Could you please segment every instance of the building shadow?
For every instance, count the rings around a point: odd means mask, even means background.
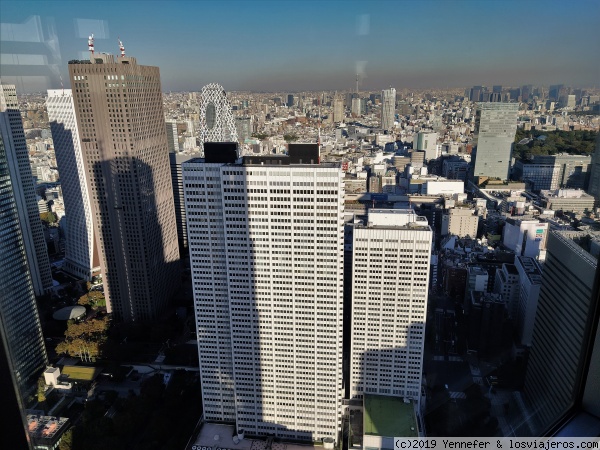
[[[97,218],[94,229],[97,242],[102,253],[101,266],[104,279],[108,313],[112,312],[114,319],[120,322],[153,322],[163,317],[170,300],[180,283],[180,263],[175,221],[173,197],[167,153],[163,158],[153,161],[153,165],[163,165],[158,179],[152,166],[139,157],[118,157],[106,160],[98,160],[88,167],[88,185],[93,215]],[[102,150],[103,143],[99,140],[98,147]]]

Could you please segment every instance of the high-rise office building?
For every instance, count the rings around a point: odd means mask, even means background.
[[[250,138],[252,133],[252,121],[251,117],[245,116],[243,117],[236,117],[235,120],[237,135],[239,142],[244,143],[245,140]]]
[[[95,242],[92,215],[83,156],[79,139],[72,93],[70,90],[49,90],[46,103],[57,163],[59,171],[67,224],[64,270],[77,277],[91,280],[92,276],[100,271],[100,260]]]
[[[177,121],[173,120],[167,120],[166,123],[166,130],[168,146],[169,153],[178,153],[180,149],[179,148],[179,142],[177,125]]]
[[[202,150],[204,142],[238,142],[236,125],[229,100],[228,100],[226,92],[220,84],[212,83],[203,87],[201,91],[200,108],[200,146]]]
[[[475,134],[476,146],[473,165],[473,177],[481,177],[498,178],[502,180],[508,179],[512,149],[517,127],[518,103],[479,103],[477,108],[475,126]]]
[[[254,435],[274,435],[281,438],[315,441],[327,437],[337,440],[341,417],[342,379],[343,249],[343,175],[338,164],[318,164],[317,145],[290,145],[289,156],[246,156],[241,164],[235,164],[235,154],[228,162],[212,158],[205,147],[205,159],[196,159],[183,164],[183,172],[192,276],[193,278],[204,417],[213,421],[235,421],[238,429]]]
[[[334,101],[333,110],[333,121],[336,123],[343,122],[345,118],[344,109],[344,103],[343,98],[339,97],[335,97]]]
[[[289,108],[290,107],[294,106],[295,102],[295,99],[293,94],[288,94],[287,96],[287,100],[286,104]]]
[[[35,295],[44,295],[52,286],[52,276],[48,256],[48,252],[44,237],[43,225],[40,219],[33,177],[20,113],[17,98],[15,86],[0,84],[0,133],[3,139],[10,175],[13,182],[13,192],[16,203],[27,260],[32,279]]]
[[[117,57],[106,54],[92,54],[90,61],[70,61],[69,68],[79,134],[86,170],[94,223],[95,236],[99,247],[108,308],[116,319],[122,321],[147,321],[156,319],[165,309],[179,281],[179,254],[162,98],[158,67],[138,65],[135,58],[126,56]]]
[[[2,268],[0,272],[0,331],[5,347],[2,351],[6,351],[14,380],[22,399],[25,399],[28,391],[35,386],[36,379],[48,362],[41,329],[33,286],[28,264],[15,193],[15,184],[8,162],[9,157],[0,134],[0,218],[0,264]]]
[[[519,277],[519,295],[518,308],[516,318],[517,335],[520,343],[525,346],[531,346],[534,322],[537,310],[540,289],[542,281],[542,270],[537,261],[533,258],[525,256],[515,256],[515,264]]]
[[[578,377],[583,368],[584,361],[585,339],[592,327],[594,302],[598,299],[592,296],[597,263],[597,258],[589,253],[590,241],[598,238],[598,232],[585,232],[553,231],[549,234],[546,260],[544,266],[541,285],[533,329],[532,346],[527,366],[524,389],[525,397],[537,412],[536,419],[544,426],[557,420],[575,399]]]
[[[352,293],[352,331],[350,369],[350,398],[361,398],[365,394],[378,394],[409,398],[420,401],[429,279],[432,232],[425,217],[417,216],[413,210],[369,210],[367,225],[355,225],[353,230]]]
[[[179,248],[182,252],[188,248],[187,228],[182,172],[182,164],[187,161],[202,156],[198,153],[194,154],[183,154],[169,153],[169,158],[171,174],[171,178],[173,191],[173,196]]]
[[[390,130],[393,128],[395,119],[396,93],[396,89],[390,87],[389,89],[382,90],[381,120],[381,128],[384,130]]]
[[[594,152],[591,158],[590,171],[590,176],[588,192],[591,195],[595,198],[596,205],[600,204],[600,133],[596,140],[596,147]]]

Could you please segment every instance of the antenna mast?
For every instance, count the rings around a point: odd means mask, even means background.
[[[89,36],[88,41],[88,49],[92,57],[94,54],[94,37],[93,33]]]
[[[118,39],[120,52],[120,56],[123,57],[125,57],[125,49],[123,44],[119,37]]]

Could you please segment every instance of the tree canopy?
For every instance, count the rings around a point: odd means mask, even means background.
[[[595,142],[598,132],[584,130],[570,131],[552,131],[526,130],[518,129],[515,138],[514,157],[518,159],[531,159],[535,156],[540,155],[553,155],[561,153],[570,154],[589,155],[593,153],[595,149]],[[531,139],[527,144],[517,144],[522,140],[527,138]],[[543,135],[546,139],[537,139]]]

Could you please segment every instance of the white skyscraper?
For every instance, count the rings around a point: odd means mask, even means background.
[[[393,129],[395,118],[396,90],[390,87],[391,88],[382,91],[381,121],[381,128],[384,130],[389,130]]]
[[[100,271],[99,257],[94,242],[93,220],[87,186],[86,175],[77,126],[73,101],[72,90],[48,90],[47,109],[64,200],[67,225],[65,260],[63,268],[74,276],[91,280],[94,273]]]
[[[35,295],[42,295],[52,287],[52,277],[44,235],[43,227],[40,219],[35,189],[21,117],[18,104],[15,85],[0,84],[0,130],[6,151],[8,166],[13,185],[13,190],[28,264],[32,279]]]
[[[343,247],[343,177],[339,166],[330,164],[317,164],[318,158],[305,155],[296,160],[290,145],[290,156],[245,157],[242,164],[205,163],[203,158],[183,163],[183,172],[189,243],[197,320],[203,407],[206,421],[236,421],[237,428],[254,435],[273,434],[284,439],[317,440],[327,437],[337,440],[341,421],[342,375]]]
[[[369,211],[367,225],[355,226],[353,234],[352,315],[351,365],[350,370],[350,398],[361,398],[365,394],[376,394],[410,398],[419,401],[420,397],[426,319],[432,233],[426,218],[415,215],[413,210],[373,209]]]

